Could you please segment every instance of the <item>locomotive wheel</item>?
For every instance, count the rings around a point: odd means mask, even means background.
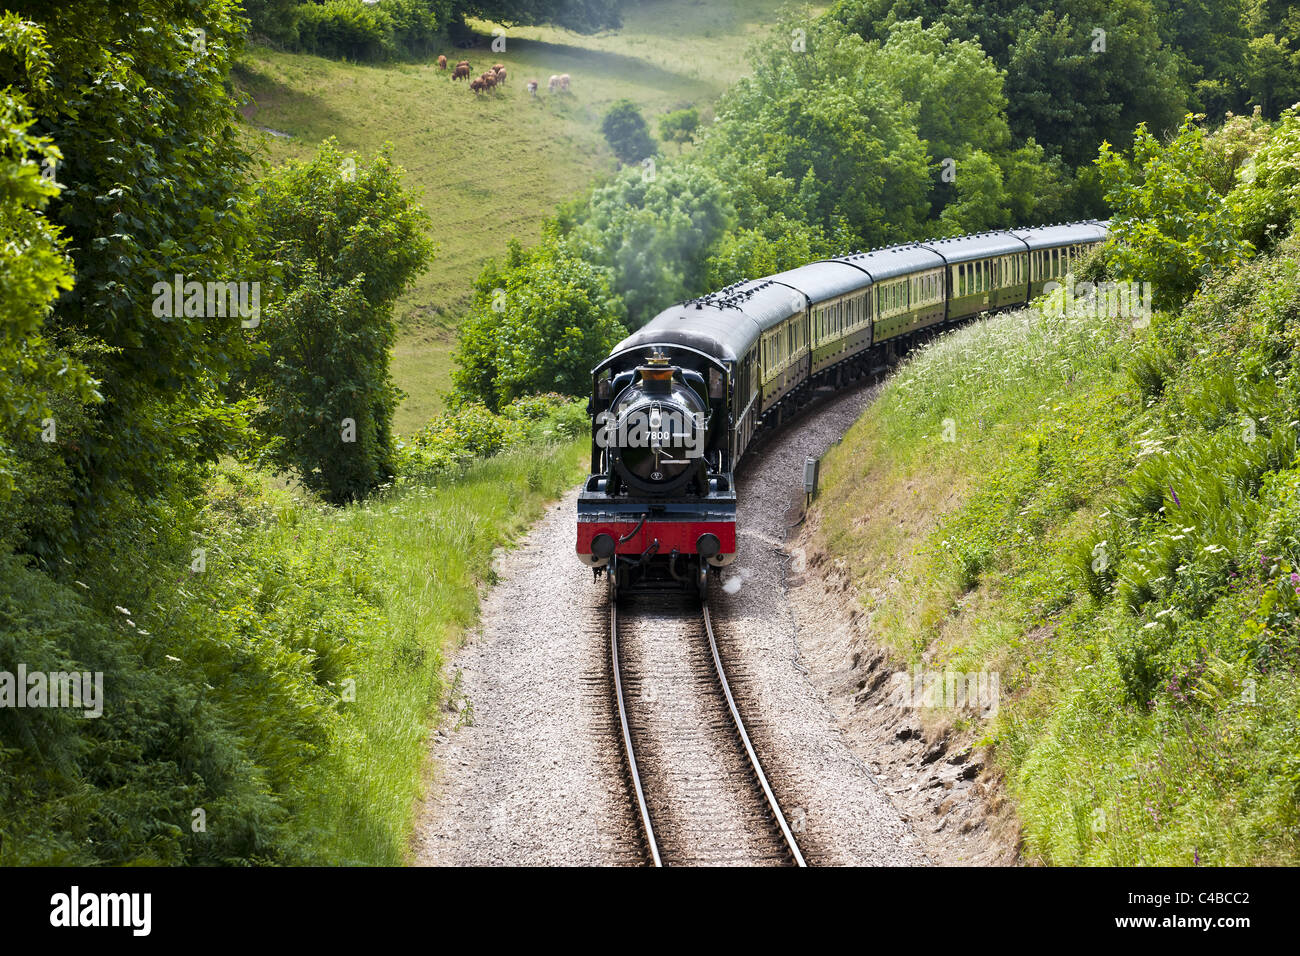
[[[707,600],[708,588],[708,579],[709,567],[707,562],[702,557],[699,562],[699,567],[697,579],[697,586],[699,598],[702,602]]]
[[[609,586],[608,594],[611,602],[616,603],[619,599],[620,588],[619,587],[619,579],[620,569],[618,566],[618,559],[616,555],[611,557],[607,571]]]

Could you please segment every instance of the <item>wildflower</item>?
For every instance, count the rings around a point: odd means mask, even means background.
[[[116,610],[124,615],[129,617],[131,613],[129,610],[121,606],[115,606],[115,610]]]
[[[1171,493],[1172,499],[1176,506],[1181,507],[1181,502],[1174,489],[1171,483],[1169,486]]]

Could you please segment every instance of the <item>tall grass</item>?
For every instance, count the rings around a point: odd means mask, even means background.
[[[461,477],[440,485],[420,484],[395,490],[372,501],[335,512],[321,511],[271,529],[264,543],[268,548],[349,549],[365,562],[368,573],[382,583],[380,603],[385,620],[377,639],[359,650],[355,681],[355,701],[344,705],[344,719],[326,755],[305,779],[306,805],[298,824],[313,859],[336,864],[398,864],[405,860],[419,790],[429,724],[443,692],[441,667],[446,654],[477,617],[479,588],[490,581],[492,550],[507,544],[577,479],[585,446],[578,441],[513,451],[472,465]]]

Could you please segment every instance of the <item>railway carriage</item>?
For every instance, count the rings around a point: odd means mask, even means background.
[[[1028,303],[1106,237],[1106,224],[1093,221],[914,243],[823,260],[762,279],[747,281],[667,309],[623,341],[593,371],[591,473],[580,493],[577,508],[577,555],[598,574],[607,573],[615,597],[623,590],[706,589],[708,569],[730,565],[737,553],[735,469],[761,428],[778,426],[818,390],[832,390],[879,371],[937,328],[985,313]]]
[[[1084,255],[1107,237],[1107,222],[1091,222],[1013,230],[1012,234],[1025,243],[1028,251],[1029,275],[1029,300],[1040,296],[1048,282],[1062,281]]]

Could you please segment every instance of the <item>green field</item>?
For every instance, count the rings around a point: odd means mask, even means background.
[[[448,59],[468,58],[477,72],[501,61],[508,69],[506,89],[479,97],[438,69],[435,61],[363,65],[254,47],[236,77],[252,99],[243,112],[260,153],[273,162],[309,156],[321,140],[334,135],[344,149],[371,152],[387,141],[432,218],[439,249],[434,263],[397,305],[403,333],[393,357],[394,377],[408,395],[395,420],[399,434],[418,430],[440,407],[439,393],[449,386],[454,331],[468,300],[471,284],[485,259],[502,254],[511,236],[531,244],[558,203],[580,193],[599,174],[616,168],[598,126],[610,103],[625,96],[639,103],[653,126],[656,115],[689,104],[705,108],[746,69],[745,50],[765,31],[781,4],[773,0],[706,2],[702,0],[661,0],[627,6],[623,29],[591,37],[549,28],[509,30],[503,54],[489,50],[491,24],[477,23],[481,44],[470,51],[447,47]],[[571,75],[570,93],[551,95],[545,89],[550,74]],[[523,88],[529,78],[542,86],[535,100]]]

